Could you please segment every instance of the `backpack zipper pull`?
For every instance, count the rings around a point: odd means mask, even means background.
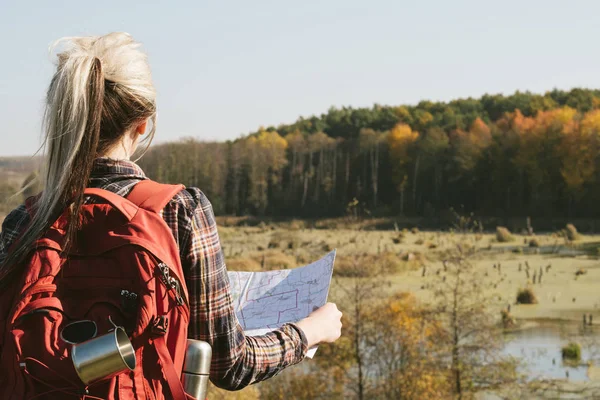
[[[170,276],[169,280],[169,284],[171,288],[175,291],[175,295],[176,301],[178,305],[183,305],[184,301],[181,294],[181,287],[179,281],[175,278]]]
[[[166,264],[161,262],[157,265],[160,271],[160,278],[164,285],[170,290],[174,291],[176,303],[181,306],[185,303],[185,301],[182,295],[181,285],[175,277],[170,277],[170,269]]]
[[[168,286],[168,280],[170,276],[169,270],[168,266],[164,263],[159,263],[158,266],[160,273],[160,277],[164,284]]]

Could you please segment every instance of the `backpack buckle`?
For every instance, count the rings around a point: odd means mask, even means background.
[[[161,336],[165,335],[168,327],[168,317],[165,315],[161,315],[163,316],[158,316],[152,321],[151,326],[151,333],[157,336]]]

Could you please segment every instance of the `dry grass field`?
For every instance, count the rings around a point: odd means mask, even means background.
[[[553,232],[529,236],[512,234],[509,242],[499,242],[496,233],[468,234],[464,235],[450,232],[409,230],[361,230],[354,227],[331,229],[311,229],[298,222],[263,225],[254,227],[231,226],[223,220],[219,230],[229,270],[256,270],[298,267],[315,260],[334,248],[338,250],[330,301],[340,302],[344,293],[338,288],[348,279],[346,272],[354,260],[358,260],[366,274],[384,266],[380,279],[387,283],[384,288],[391,294],[397,292],[413,292],[421,302],[427,303],[432,300],[431,288],[438,274],[443,271],[443,261],[447,250],[460,241],[478,249],[469,260],[484,275],[484,282],[489,294],[498,298],[498,317],[501,310],[510,305],[512,315],[521,326],[531,326],[542,320],[581,321],[583,314],[592,314],[595,321],[600,321],[600,294],[597,289],[600,283],[600,235],[580,235],[574,242]],[[524,288],[530,288],[537,298],[537,305],[516,305],[517,292]],[[215,398],[237,398],[212,388]],[[575,384],[576,388],[597,384],[594,377],[590,383]],[[252,388],[248,398],[256,397],[256,390]],[[560,381],[560,385],[570,385]]]
[[[459,234],[444,232],[429,232],[361,231],[350,229],[291,229],[287,226],[272,225],[260,227],[220,227],[220,233],[229,270],[252,270],[290,268],[306,264],[317,259],[328,251],[335,248],[338,252],[334,274],[343,281],[344,270],[350,261],[358,257],[365,271],[373,270],[376,264],[385,263],[387,272],[381,279],[387,281],[390,292],[409,291],[426,303],[431,292],[427,290],[433,278],[441,269],[445,250],[454,245]],[[537,234],[533,248],[530,244],[532,237],[513,235],[514,241],[499,243],[495,234],[468,234],[462,238],[479,250],[470,261],[485,273],[490,292],[499,297],[506,305],[511,304],[514,317],[524,319],[555,319],[580,320],[582,313],[600,313],[600,296],[597,290],[600,279],[600,263],[599,258],[600,236],[581,236],[578,240],[570,242],[554,234]],[[531,287],[538,299],[538,305],[514,305],[518,289]],[[331,293],[335,300],[335,289]]]

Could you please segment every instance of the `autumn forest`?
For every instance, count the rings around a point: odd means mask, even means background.
[[[322,115],[299,119],[293,124],[264,128],[234,141],[206,142],[190,139],[153,146],[140,162],[147,174],[157,180],[201,187],[210,198],[217,214],[298,217],[324,217],[345,215],[349,204],[359,204],[359,212],[369,215],[398,215],[435,217],[452,207],[483,215],[506,216],[524,216],[599,217],[600,211],[593,206],[600,202],[600,90],[574,89],[570,91],[553,90],[542,95],[519,91],[510,96],[494,95],[444,102],[423,101],[413,106],[387,106],[375,105],[371,108],[332,108]]]

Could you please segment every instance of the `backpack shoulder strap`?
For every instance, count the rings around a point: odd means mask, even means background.
[[[170,264],[169,268],[173,274],[177,277],[183,286],[184,298],[188,300],[188,293],[185,284],[185,275],[181,266],[181,263],[178,244],[174,237],[170,227],[164,219],[157,215],[173,199],[175,195],[183,190],[186,186],[179,184],[180,185],[163,184],[147,179],[137,183],[126,198],[128,202],[135,204],[139,208],[155,214],[155,220],[160,222],[163,235],[165,235],[170,238],[167,243],[163,248],[167,254],[171,252],[171,259],[174,264]],[[168,263],[167,258],[164,261]],[[162,253],[154,253],[158,255]]]
[[[158,213],[168,204],[175,195],[186,187],[183,185],[177,185],[163,184],[150,180],[143,180],[135,185],[133,189],[127,197],[127,199],[139,207],[149,211]]]
[[[156,213],[160,212],[171,201],[175,195],[186,187],[182,185],[175,185],[163,184],[150,180],[143,180],[135,185],[127,198],[131,202],[141,208]],[[159,336],[153,339],[154,347],[158,356],[164,377],[171,393],[171,399],[176,400],[188,400],[179,376],[175,368],[174,363],[163,336]],[[181,282],[185,282],[176,270],[172,270],[179,278]],[[186,298],[188,290],[184,289]]]
[[[110,191],[102,189],[96,188],[86,188],[83,194],[96,196],[101,198],[106,201],[121,212],[129,221],[135,216],[138,210],[138,206],[134,204],[122,197]]]

